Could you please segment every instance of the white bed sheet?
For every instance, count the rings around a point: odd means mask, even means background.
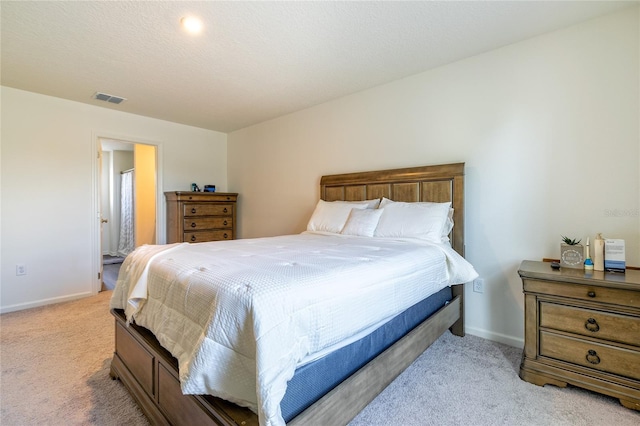
[[[299,235],[168,246],[142,246],[125,259],[111,302],[111,308],[126,309],[128,319],[152,331],[162,345],[178,359],[182,391],[186,394],[211,394],[250,408],[258,413],[260,425],[284,425],[279,406],[286,389],[286,384],[300,361],[402,311],[448,285],[469,282],[478,276],[472,266],[448,246],[415,241],[333,235],[306,232]],[[148,267],[136,263],[137,258]]]

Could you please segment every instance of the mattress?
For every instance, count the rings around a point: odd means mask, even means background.
[[[449,285],[471,281],[477,275],[471,266],[447,245],[401,240],[304,233],[290,236],[167,246],[142,246],[126,258],[110,307],[125,310],[128,319],[152,331],[162,345],[178,359],[182,391],[186,394],[211,394],[257,411],[261,425],[282,425],[284,421],[280,407],[288,382],[302,361],[326,349],[336,350],[353,336],[394,317],[419,301]]]
[[[314,403],[331,390],[396,342],[405,335],[448,303],[452,298],[451,287],[446,287],[438,292],[419,302],[387,322],[378,327],[372,332],[344,347],[334,351],[313,362],[305,364],[297,368],[293,377],[288,383],[286,392],[280,405],[283,418],[288,422]]]

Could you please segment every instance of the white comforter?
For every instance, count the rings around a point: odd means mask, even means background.
[[[178,359],[182,391],[186,394],[211,394],[250,408],[259,414],[260,425],[284,425],[279,407],[288,383],[299,362],[308,356],[336,344],[384,319],[390,318],[422,299],[450,284],[469,282],[477,276],[472,266],[448,246],[398,240],[304,233],[299,235],[205,243],[139,247],[125,259],[110,307],[126,310],[127,318],[152,331],[162,345]]]

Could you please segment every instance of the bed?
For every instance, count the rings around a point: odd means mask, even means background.
[[[353,321],[341,321],[356,324],[363,315],[358,336],[334,350],[329,343],[333,338],[327,337],[327,343],[304,330],[300,332],[305,339],[286,340],[300,328],[295,315],[284,311],[283,318],[291,318],[292,328],[279,330],[271,324],[280,324],[282,318],[274,320],[261,328],[269,330],[267,334],[254,327],[253,333],[259,336],[252,344],[260,348],[260,344],[274,337],[288,343],[280,346],[284,348],[304,346],[292,355],[298,363],[301,354],[327,347],[327,355],[320,356],[304,365],[289,366],[287,361],[281,363],[291,370],[271,374],[273,362],[267,363],[261,359],[282,360],[289,356],[289,350],[271,355],[271,350],[260,352],[270,354],[256,356],[257,409],[249,397],[243,399],[242,390],[234,391],[239,385],[219,372],[221,378],[207,376],[213,370],[210,366],[204,367],[202,361],[211,355],[194,355],[186,365],[184,353],[192,351],[181,341],[175,340],[192,334],[189,327],[175,331],[172,337],[158,327],[159,323],[168,324],[168,328],[179,322],[167,321],[175,309],[163,305],[169,299],[159,283],[152,288],[152,278],[159,273],[150,273],[148,268],[138,268],[139,276],[149,274],[149,289],[144,285],[144,298],[139,309],[135,303],[112,305],[116,331],[115,351],[111,366],[111,377],[119,378],[151,421],[155,424],[187,424],[258,425],[259,421],[255,411],[261,412],[262,424],[281,424],[283,418],[289,424],[346,424],[447,329],[460,336],[464,335],[463,281],[457,283],[447,271],[443,272],[451,282],[434,290],[431,296],[414,304],[396,293],[405,286],[405,282],[391,290],[394,300],[384,321],[373,324],[367,309],[354,309],[359,315],[349,312],[346,306],[357,307],[357,299],[335,300],[329,305],[335,307],[328,319],[353,316]],[[320,181],[320,203],[338,201],[355,202],[369,200],[396,201],[396,207],[409,202],[451,203],[454,226],[447,237],[454,255],[459,257],[464,254],[464,163],[325,176]],[[400,243],[385,241],[368,246],[367,238],[326,236],[312,234],[293,237],[274,237],[274,239],[240,240],[233,245],[217,246],[192,245],[188,249],[202,249],[204,253],[187,253],[183,246],[158,248],[158,255],[149,248],[146,259],[156,259],[153,264],[180,265],[199,256],[206,257],[207,250],[217,251],[223,257],[251,245],[257,246],[257,255],[241,253],[237,256],[254,257],[269,251],[297,252],[305,251],[294,245],[303,240],[307,251],[299,262],[278,258],[278,274],[285,275],[292,265],[304,265],[304,259],[317,253],[335,253],[334,247],[356,247],[369,251],[367,256],[355,256],[364,263],[386,263],[390,275],[397,274],[391,268],[403,260],[394,252],[397,244],[399,252],[404,250]],[[276,401],[283,400],[277,408],[278,417],[271,416],[270,399],[262,395],[262,389],[273,389],[286,394],[278,394]],[[185,388],[191,393],[210,383],[216,383],[220,398],[209,395],[182,395]],[[366,270],[354,267],[340,269],[342,275],[353,274],[352,281],[358,281],[357,277],[366,276]],[[214,369],[233,373],[237,360],[229,358],[229,364],[216,363],[225,367]],[[205,273],[225,274],[214,264],[201,268]],[[194,380],[196,386],[191,389],[191,379],[199,369],[205,371],[205,378]],[[284,286],[286,295],[295,294],[287,299],[301,300],[303,293],[291,293],[293,288]],[[422,276],[413,271],[407,274],[407,281],[419,281]],[[341,369],[335,368],[356,356],[364,357]],[[160,313],[146,315],[154,304],[161,306]],[[375,349],[367,350],[367,339],[378,342]],[[363,285],[373,281],[380,271],[370,277],[362,278]],[[228,384],[229,392],[219,393],[220,383]],[[252,309],[260,310],[260,302],[251,299]],[[177,275],[195,268],[180,266]],[[355,296],[370,297],[361,287]],[[434,250],[432,246],[426,247],[419,246],[411,250]],[[159,331],[157,336],[137,322]],[[189,284],[189,291],[196,292],[200,287]],[[260,245],[275,243],[279,250]],[[192,299],[196,304],[207,295],[197,294],[201,297]],[[230,320],[243,324],[247,317]],[[236,289],[251,286],[243,281]],[[324,261],[331,258],[334,263],[336,256],[323,256]],[[226,318],[223,314],[216,313],[214,318]],[[188,323],[200,321],[199,317],[190,319]],[[218,333],[227,334],[227,329],[221,328]],[[454,256],[445,250],[439,249],[449,257]],[[314,289],[314,282],[307,286],[307,290]],[[243,340],[229,336],[228,341]],[[233,404],[224,399],[237,401],[240,405]],[[443,282],[445,278],[440,277],[433,281]],[[252,406],[253,411],[239,406]],[[175,357],[162,345],[171,349]],[[259,385],[264,380],[269,386]],[[243,346],[237,352],[247,351]],[[314,301],[308,305],[322,304]],[[270,301],[266,306],[272,306],[274,302]],[[204,305],[213,303],[205,300]],[[156,298],[150,295],[162,294]],[[135,314],[136,321],[130,321]],[[339,308],[341,302],[346,307]],[[305,340],[308,335],[314,337]],[[174,278],[167,278],[168,283]]]

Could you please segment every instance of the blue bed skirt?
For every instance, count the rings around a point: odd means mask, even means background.
[[[288,383],[286,392],[281,404],[283,418],[287,423],[367,363],[385,350],[441,308],[452,299],[451,287],[446,287],[437,293],[411,307],[363,338],[320,359],[297,369],[294,376]]]

